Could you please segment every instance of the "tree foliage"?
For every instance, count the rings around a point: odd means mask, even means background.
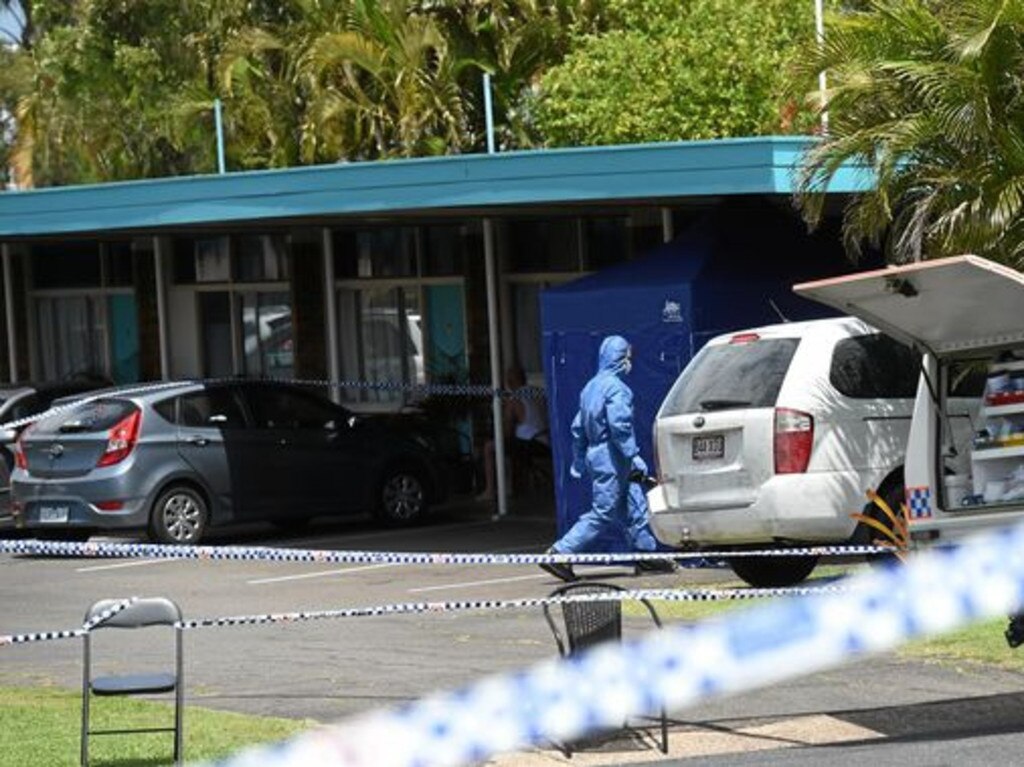
[[[856,256],[864,242],[884,247],[889,259],[899,262],[970,252],[1022,267],[1024,259],[1024,0],[874,0],[865,11],[831,17],[824,49],[809,48],[801,59],[799,75],[827,68],[830,134],[807,155],[798,198],[806,219],[813,224],[821,218],[825,187],[845,163],[860,165],[875,178],[874,188],[853,198],[844,212],[844,237],[848,250]]]
[[[538,127],[552,145],[599,144],[709,138],[788,132],[807,126],[810,117],[796,115],[796,103],[783,96],[783,79],[787,63],[799,41],[814,40],[813,7],[788,0],[613,0],[607,14],[615,29],[604,35],[587,37],[562,63],[545,74],[536,107]]]

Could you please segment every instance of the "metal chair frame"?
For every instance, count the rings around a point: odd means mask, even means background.
[[[564,636],[552,615],[552,605],[543,604],[543,613],[557,644],[560,656],[569,658],[603,642],[612,641],[620,642],[622,638],[622,616],[621,601],[617,600],[597,601],[561,602]],[[621,592],[626,590],[616,585],[600,582],[578,582],[559,587],[550,593],[550,597],[570,596],[575,593],[579,594],[609,592]],[[668,723],[666,710],[663,706],[659,715],[661,734],[659,748],[662,753],[668,754]],[[647,599],[641,598],[636,600],[646,608],[654,624],[660,629],[662,623],[653,605]],[[567,758],[572,756],[572,750],[570,744],[560,744],[558,746]],[[623,726],[628,727],[628,721]]]
[[[83,637],[83,674],[82,697],[81,748],[80,764],[84,767],[89,764],[89,740],[90,736],[140,733],[174,732],[174,763],[181,766],[183,755],[183,717],[184,695],[182,614],[178,606],[171,600],[161,597],[139,599],[95,624]],[[173,627],[175,638],[175,670],[173,674],[132,674],[92,677],[92,632],[107,628],[138,629],[159,626]],[[146,695],[170,692],[175,694],[174,726],[170,727],[94,730],[89,729],[91,697]],[[105,599],[92,604],[85,615],[86,624],[92,623],[125,600]]]

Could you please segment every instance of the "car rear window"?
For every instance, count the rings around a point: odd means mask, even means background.
[[[895,398],[915,398],[920,372],[920,357],[913,349],[887,336],[880,334],[868,334],[839,340],[834,349],[830,370],[830,381],[837,391],[848,397],[858,399]]]
[[[692,360],[674,384],[662,406],[659,418],[687,413],[729,409],[773,407],[799,342],[796,338],[762,339],[744,343],[707,346]]]
[[[34,435],[77,433],[91,433],[107,431],[134,411],[136,407],[131,401],[115,399],[104,399],[91,401],[72,406],[38,421],[32,429]]]

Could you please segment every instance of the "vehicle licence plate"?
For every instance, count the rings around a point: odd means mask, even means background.
[[[724,457],[724,435],[705,435],[694,437],[692,443],[692,458],[695,460],[701,460],[719,458]]]
[[[68,521],[69,515],[69,506],[41,506],[39,510],[39,518],[41,523],[64,523]]]

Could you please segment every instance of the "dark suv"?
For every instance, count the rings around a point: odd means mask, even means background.
[[[242,521],[270,521],[285,526],[299,525],[314,517],[370,511],[389,523],[409,523],[422,517],[429,504],[441,500],[446,492],[436,456],[427,442],[370,418],[362,418],[316,393],[293,385],[243,380],[211,384],[181,383],[141,394],[112,391],[45,418],[25,430],[16,444],[12,510],[19,527],[40,531],[61,531],[68,537],[82,537],[101,529],[146,529],[153,540],[183,544],[198,543],[210,526]]]

